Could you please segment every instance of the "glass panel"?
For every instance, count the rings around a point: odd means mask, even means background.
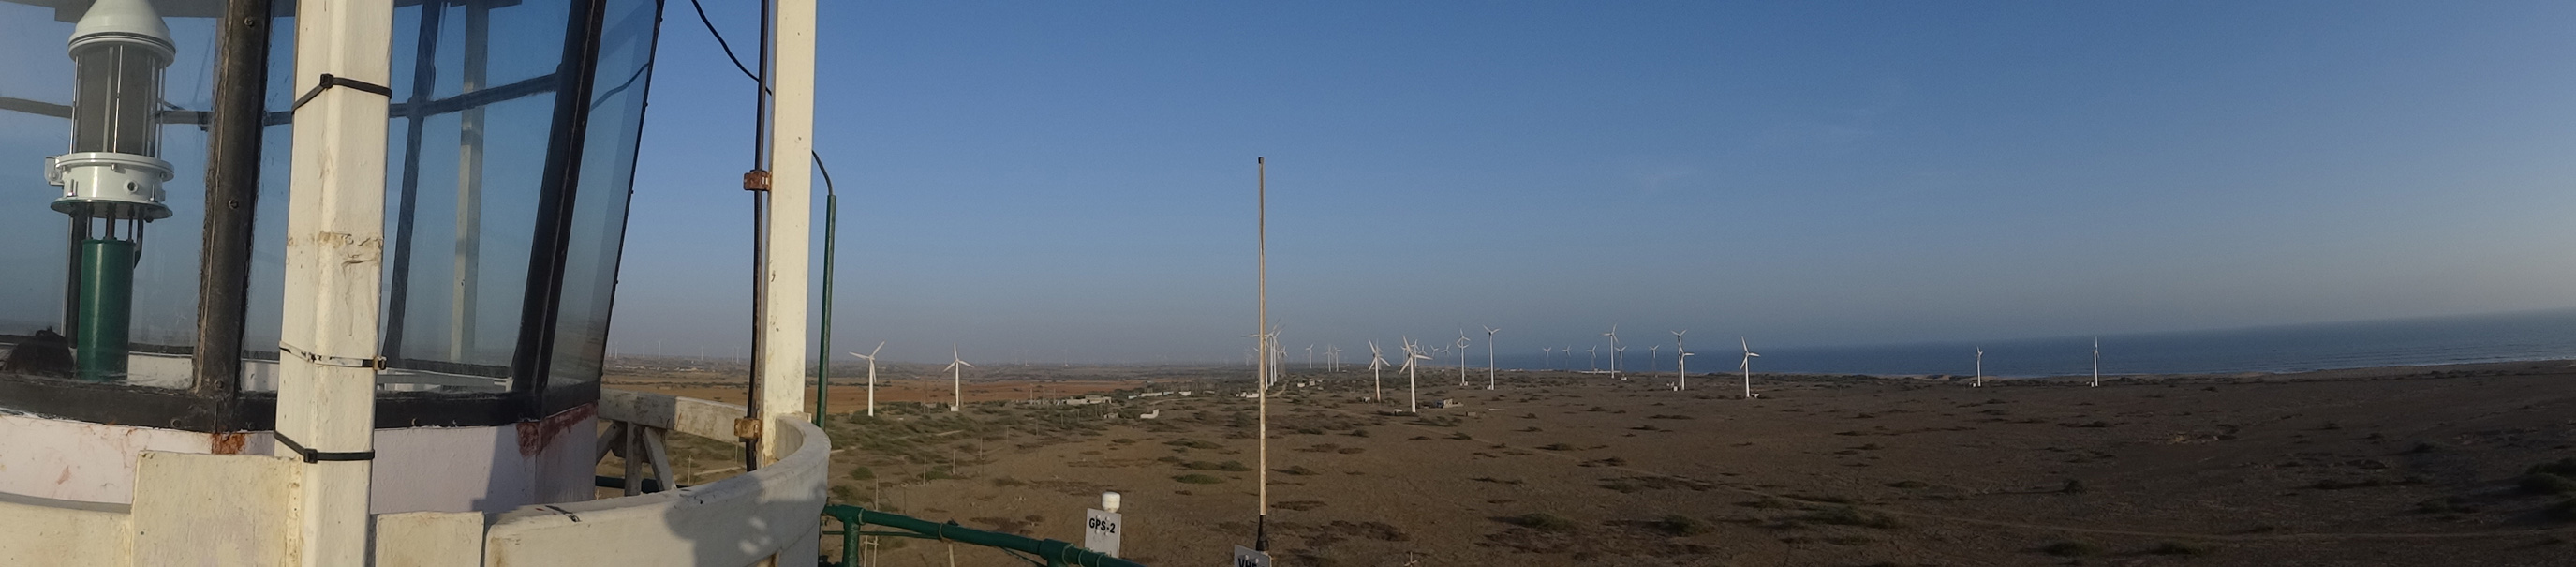
[[[393,368],[378,377],[382,391],[497,393],[508,390],[530,275],[529,264],[555,110],[553,69],[561,62],[569,3],[520,3],[503,0],[471,0],[399,6],[395,13],[390,86],[395,104],[388,122],[385,302],[381,353]],[[278,333],[285,205],[288,198],[286,127],[271,127],[262,179],[258,249],[254,253],[254,297],[245,342],[248,358],[273,361]],[[283,79],[291,76],[293,49],[284,37],[272,50],[272,109],[283,110],[293,97]],[[252,361],[245,373],[245,390],[274,391],[272,362]],[[275,26],[286,36],[292,20],[281,19]]]
[[[124,315],[100,314],[127,323],[123,370],[91,374],[89,379],[157,387],[185,388],[192,381],[189,355],[193,346],[206,137],[195,123],[210,103],[214,39],[213,21],[205,18],[164,18],[177,52],[158,78],[131,64],[158,65],[160,56],[129,49],[102,50],[89,63],[86,77],[65,49],[74,24],[55,20],[53,7],[0,2],[0,52],[12,55],[0,58],[0,181],[0,238],[17,244],[0,248],[0,304],[0,372],[23,376],[72,377],[82,374],[69,366],[73,327],[79,323],[72,294],[76,256],[72,218],[50,207],[63,190],[48,183],[48,159],[73,149],[75,106],[85,113],[113,114],[114,104],[74,105],[77,96],[85,92],[96,100],[150,105],[158,123],[112,122],[91,125],[92,149],[138,151],[172,164],[171,177],[162,186],[170,216],[147,223],[140,235],[121,227],[118,239],[139,241],[133,262],[101,263],[102,269],[131,270],[132,293]],[[147,129],[157,130],[159,145],[154,149]],[[24,400],[0,400],[0,404],[23,405]],[[128,90],[107,89],[107,85],[133,86]]]
[[[594,71],[591,107],[574,208],[548,381],[550,388],[597,381],[601,373],[624,228],[651,71],[657,3],[651,0],[609,0],[605,4],[598,64]]]

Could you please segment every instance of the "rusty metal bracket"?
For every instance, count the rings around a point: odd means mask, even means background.
[[[735,435],[741,439],[749,440],[761,438],[762,430],[761,419],[746,417],[736,419],[734,423]]]
[[[755,169],[745,173],[743,177],[743,189],[747,191],[768,191],[771,187],[769,171]]]

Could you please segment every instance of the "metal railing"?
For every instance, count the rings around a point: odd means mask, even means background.
[[[1146,567],[1141,564],[1082,548],[1067,542],[1029,537],[962,527],[954,522],[941,523],[846,505],[827,505],[822,512],[822,516],[840,521],[842,529],[822,531],[822,535],[842,537],[841,559],[833,567],[859,567],[863,536],[901,537],[944,541],[999,549],[1033,565],[1052,567]],[[868,525],[881,526],[891,530],[864,530]]]

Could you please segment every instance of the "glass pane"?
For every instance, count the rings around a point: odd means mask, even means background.
[[[178,54],[156,80],[130,64],[159,64],[159,56],[107,51],[90,62],[93,72],[84,78],[65,48],[74,24],[55,20],[53,8],[0,2],[0,52],[12,55],[0,58],[0,179],[16,180],[0,185],[0,238],[17,244],[0,248],[0,312],[0,371],[19,376],[71,377],[81,374],[64,366],[76,328],[81,319],[72,308],[75,253],[71,217],[50,208],[62,190],[47,186],[47,159],[73,149],[73,107],[109,113],[110,106],[73,104],[86,78],[92,97],[152,107],[155,122],[95,124],[96,144],[113,144],[106,136],[139,143],[93,147],[145,152],[174,166],[163,186],[171,216],[144,224],[141,235],[122,233],[118,238],[137,241],[139,256],[121,265],[130,266],[132,288],[123,317],[104,311],[92,319],[123,321],[127,326],[122,371],[91,374],[91,379],[157,387],[187,387],[192,377],[190,354],[193,349],[206,138],[195,122],[210,104],[214,35],[212,19],[165,18]],[[153,149],[146,129],[158,131],[159,147]],[[23,400],[0,400],[0,404],[25,405]],[[105,89],[106,85],[131,86],[129,90]]]
[[[496,393],[508,390],[530,283],[530,256],[543,188],[544,163],[555,124],[554,68],[560,63],[569,4],[476,1],[402,6],[395,11],[390,86],[395,104],[387,123],[386,263],[381,355],[394,367],[378,376],[382,391]],[[283,278],[283,225],[288,191],[286,127],[271,127],[262,179],[258,248],[254,253],[254,296],[246,339],[245,390],[274,391],[273,368]],[[272,48],[272,110],[283,110],[293,97],[284,81],[292,70],[291,20],[279,19],[281,41]]]
[[[550,387],[597,381],[601,373],[624,228],[651,69],[656,3],[649,0],[609,0],[605,6],[598,64],[592,78],[594,86],[567,253],[549,379]]]

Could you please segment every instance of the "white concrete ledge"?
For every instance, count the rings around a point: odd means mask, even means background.
[[[49,499],[0,492],[0,565],[125,566],[130,565],[131,531],[129,505]]]
[[[484,564],[491,567],[574,565],[665,566],[745,566],[777,554],[781,565],[810,565],[824,497],[830,443],[821,430],[792,414],[776,418],[771,441],[795,447],[786,457],[757,471],[674,491],[592,501],[523,507],[500,515],[486,531]],[[633,422],[711,438],[731,439],[733,418],[742,415],[742,407],[701,400],[614,390],[603,391],[601,418]]]

